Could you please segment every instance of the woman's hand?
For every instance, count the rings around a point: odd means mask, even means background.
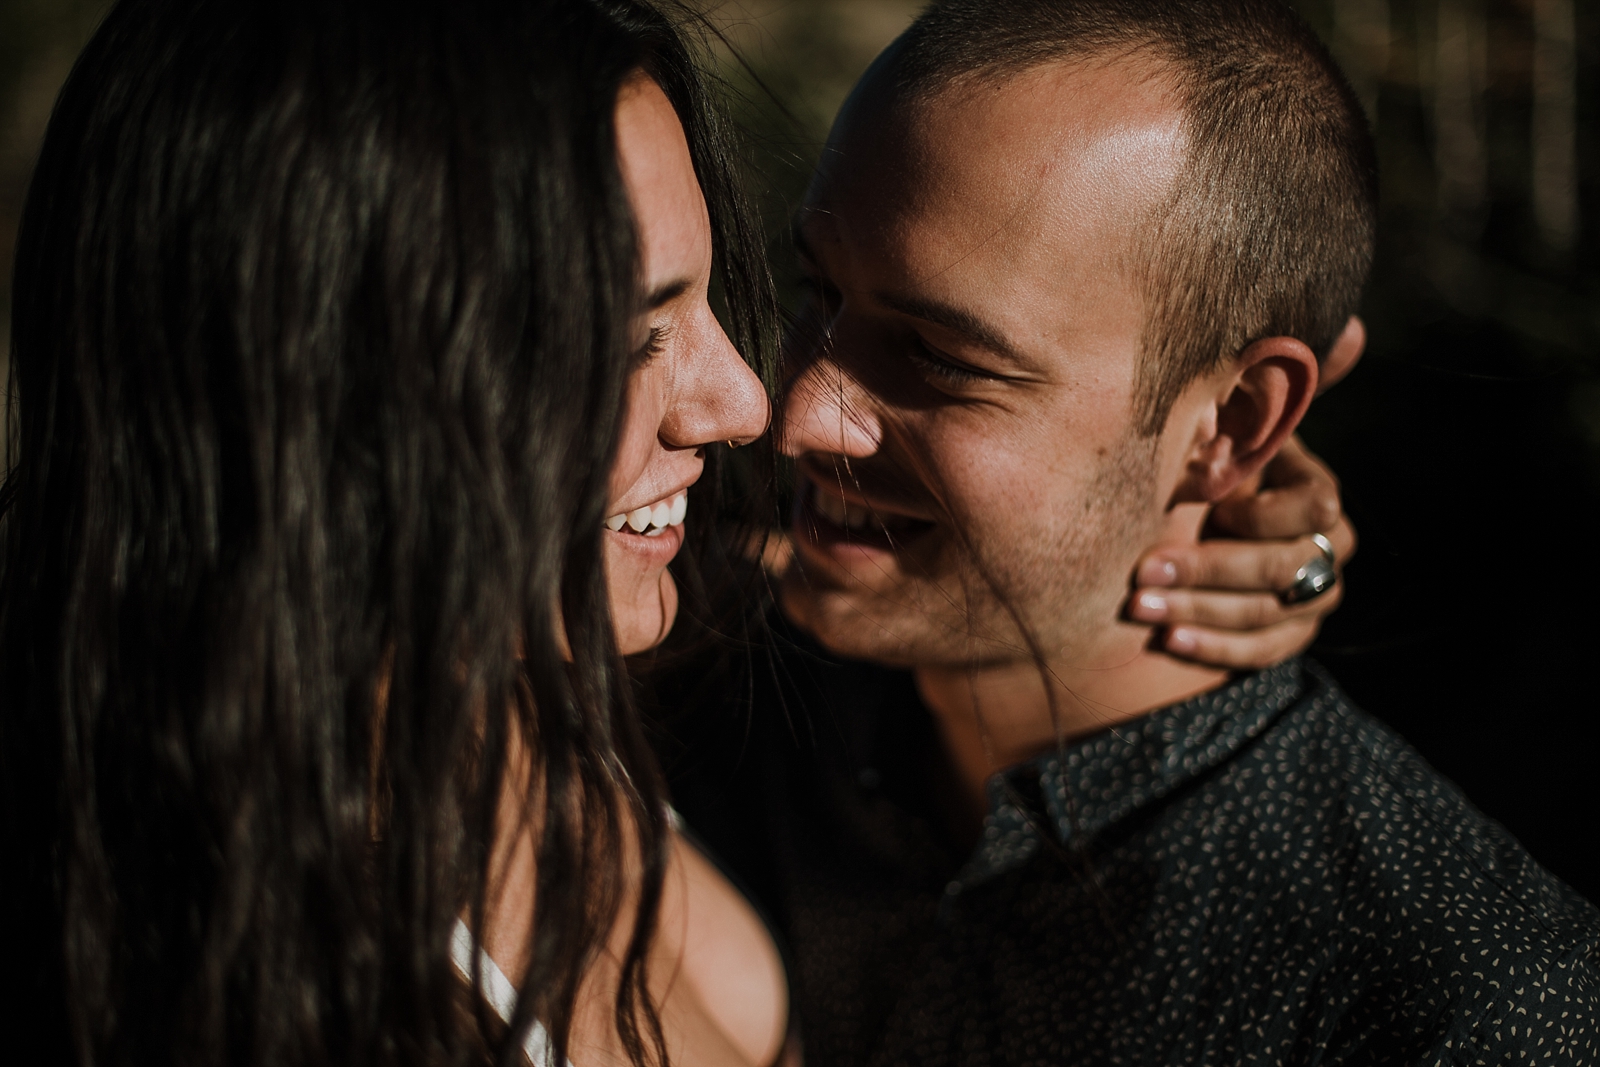
[[[1294,437],[1266,469],[1259,485],[1216,504],[1205,528],[1211,538],[1193,546],[1162,546],[1143,558],[1136,572],[1136,589],[1128,607],[1130,619],[1159,625],[1154,645],[1179,658],[1227,669],[1260,669],[1306,649],[1342,597],[1342,582],[1310,601],[1285,605],[1279,594],[1293,584],[1296,571],[1322,552],[1309,536],[1320,532],[1333,544],[1339,570],[1355,554],[1356,531],[1343,514],[1336,477]]]

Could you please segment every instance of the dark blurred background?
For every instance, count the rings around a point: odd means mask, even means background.
[[[1570,0],[1300,0],[1299,6],[1338,54],[1373,118],[1383,160],[1384,203],[1379,257],[1364,309],[1372,341],[1363,365],[1315,406],[1303,435],[1339,474],[1363,547],[1347,573],[1348,597],[1316,648],[1360,703],[1398,728],[1484,809],[1509,827],[1540,860],[1593,899],[1600,899],[1600,801],[1590,767],[1600,752],[1599,704],[1589,671],[1600,637],[1589,579],[1599,573],[1600,441],[1600,148],[1595,137],[1600,91],[1600,4]],[[835,109],[867,62],[916,14],[917,0],[696,0],[727,40],[716,49],[752,136],[751,173],[770,232],[780,281],[790,290],[785,230]],[[0,290],[8,294],[13,232],[30,165],[60,80],[106,5],[102,0],[0,0]]]

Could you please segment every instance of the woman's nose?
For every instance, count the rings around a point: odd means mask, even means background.
[[[860,458],[875,454],[882,444],[883,432],[881,420],[867,391],[856,378],[827,354],[817,354],[800,373],[790,380],[784,392],[779,445],[786,454],[796,457],[809,453],[824,453]]]
[[[703,343],[693,347],[693,359],[679,374],[678,398],[661,424],[661,440],[674,447],[689,448],[717,442],[750,443],[766,432],[771,420],[771,409],[766,390],[707,309],[706,316],[710,321],[703,333]]]

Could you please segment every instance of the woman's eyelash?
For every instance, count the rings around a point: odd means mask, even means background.
[[[636,361],[642,364],[648,362],[662,351],[669,332],[668,327],[651,326],[646,341],[635,354]]]
[[[936,354],[932,349],[919,339],[913,343],[908,352],[909,360],[925,374],[953,385],[965,385],[984,380],[989,376],[950,361]]]

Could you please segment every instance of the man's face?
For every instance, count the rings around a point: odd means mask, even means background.
[[[787,387],[783,443],[804,476],[795,522],[797,559],[782,593],[787,613],[838,653],[903,665],[986,663],[1026,657],[1025,631],[1046,655],[1093,667],[1127,646],[1116,620],[1135,558],[1157,536],[1184,458],[1177,444],[1136,434],[1133,396],[1146,319],[1133,242],[1150,211],[1165,199],[1181,163],[1181,113],[1166,84],[1140,61],[1042,68],[995,85],[961,88],[915,106],[886,107],[867,90],[840,120],[799,222],[804,264],[817,290],[792,344],[800,368]]]

